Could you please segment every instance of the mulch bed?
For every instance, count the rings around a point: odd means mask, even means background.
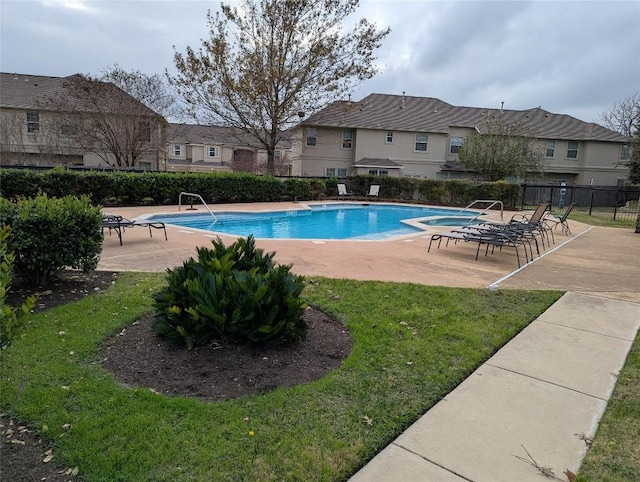
[[[189,396],[205,401],[222,401],[246,395],[265,393],[280,387],[288,387],[316,380],[341,364],[351,351],[353,341],[343,324],[314,307],[308,307],[304,316],[308,326],[308,334],[305,340],[276,347],[266,347],[226,342],[187,350],[182,346],[170,343],[156,336],[152,329],[153,315],[145,315],[106,340],[100,356],[104,368],[112,372],[118,381],[126,386],[145,387],[167,396]],[[81,480],[69,472],[74,469],[55,465],[55,460],[46,462],[49,449],[38,433],[18,421],[10,420],[9,414],[0,414],[0,449],[1,455],[0,480],[23,481],[56,481]],[[40,287],[17,286],[12,288],[7,299],[9,305],[18,307],[30,293],[40,292],[35,311],[42,311],[106,289],[116,281],[117,272],[96,272],[84,273],[68,271],[52,282]]]

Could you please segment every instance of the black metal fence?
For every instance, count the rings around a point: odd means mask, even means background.
[[[590,186],[530,185],[523,183],[520,207],[524,209],[529,209],[542,203],[549,202],[556,209],[562,209],[571,203],[576,203],[575,211],[593,215],[597,214],[610,216],[614,220],[635,220],[640,206],[640,187],[624,186]]]

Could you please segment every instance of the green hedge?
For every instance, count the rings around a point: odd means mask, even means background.
[[[90,196],[92,203],[106,205],[177,204],[180,192],[191,192],[200,194],[207,203],[263,202],[274,201],[306,201],[337,197],[337,178],[323,179],[287,179],[283,181],[270,176],[263,176],[241,173],[190,173],[73,171],[58,168],[41,172],[13,169],[0,169],[1,195],[12,200],[21,196],[32,197],[39,193],[44,193],[51,197],[60,197],[65,195]],[[426,180],[392,177],[354,176],[345,180],[348,190],[358,196],[365,197],[371,184],[381,184],[380,198],[408,202],[416,202],[430,204],[464,206],[477,199],[490,199],[501,200],[507,208],[515,208],[521,194],[521,186],[502,182],[485,182]]]
[[[40,195],[32,199],[19,199],[16,203],[0,197],[0,215],[1,223],[11,228],[7,249],[14,253],[13,267],[16,275],[36,284],[40,284],[67,267],[88,271],[96,268],[102,248],[101,221],[102,217],[101,208],[91,205],[88,197],[77,198],[72,196],[66,196],[62,198],[49,198],[45,195]]]

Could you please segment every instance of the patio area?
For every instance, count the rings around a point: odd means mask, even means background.
[[[566,236],[558,230],[555,234],[555,243],[533,262],[518,269],[515,253],[510,249],[484,257],[482,248],[478,260],[474,259],[477,245],[473,243],[459,243],[426,252],[432,234],[448,228],[435,226],[424,232],[388,241],[286,240],[257,239],[257,246],[269,252],[276,251],[276,262],[292,265],[292,271],[299,275],[417,283],[429,285],[482,288],[497,284],[498,288],[529,289],[553,289],[591,293],[632,301],[640,300],[640,236],[629,229],[595,227],[570,221],[572,236]],[[179,265],[188,258],[196,255],[196,247],[209,245],[215,234],[167,225],[168,241],[157,231],[151,239],[146,228],[126,229],[121,247],[117,236],[106,233],[99,270],[160,272]],[[259,211],[301,209],[298,203],[256,203],[247,204],[209,205],[213,211]],[[105,212],[121,215],[129,219],[156,213],[178,213],[178,206],[105,208]],[[233,242],[234,237],[222,235],[224,242]],[[508,220],[513,213],[504,212],[504,219]]]

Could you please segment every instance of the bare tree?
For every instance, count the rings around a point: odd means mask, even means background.
[[[539,177],[544,170],[545,164],[542,149],[535,144],[535,139],[527,135],[526,130],[518,124],[512,124],[499,117],[486,119],[479,132],[474,132],[466,138],[458,153],[458,159],[465,167],[474,171],[485,181],[495,181],[504,179],[509,176],[526,177]]]
[[[636,93],[618,102],[614,103],[612,107],[600,114],[604,126],[631,138],[640,128],[640,93]]]
[[[158,160],[165,148],[166,134],[166,122],[164,118],[111,82],[105,82],[86,76],[76,75],[69,77],[64,84],[70,95],[64,98],[58,110],[73,114],[75,134],[75,140],[82,149],[93,152],[107,164],[116,167],[135,167],[143,157]]]
[[[390,30],[379,30],[365,19],[361,19],[351,31],[343,33],[343,23],[358,8],[359,0],[241,0],[239,9],[225,4],[221,4],[222,15],[208,13],[209,37],[197,52],[188,46],[185,54],[175,53],[174,60],[179,75],[170,78],[171,83],[190,108],[195,118],[210,123],[238,127],[253,135],[267,152],[267,171],[274,174],[274,152],[286,129],[299,121],[299,115],[315,111],[330,101],[343,97],[356,84],[377,74],[373,53]]]

